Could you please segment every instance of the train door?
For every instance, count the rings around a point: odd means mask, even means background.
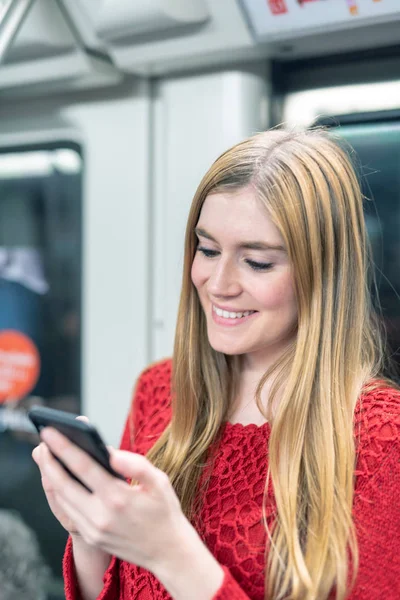
[[[0,157],[0,477],[0,509],[15,511],[35,533],[45,562],[50,569],[49,598],[62,598],[61,563],[67,535],[54,518],[44,498],[39,471],[30,456],[37,440],[25,412],[33,404],[45,405],[80,414],[81,382],[81,289],[82,169],[83,159],[80,146],[70,141],[51,143],[1,148]]]

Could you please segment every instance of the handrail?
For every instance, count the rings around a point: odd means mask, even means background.
[[[80,21],[80,11],[79,6],[75,4],[75,0],[50,0],[56,3],[69,29],[73,36],[76,45],[84,52],[107,60],[107,62],[114,66],[111,58],[103,42],[102,43],[91,27],[83,21]],[[4,0],[0,1],[0,64],[3,62],[19,30],[35,0]]]
[[[27,15],[35,0],[8,0],[8,2],[4,3],[0,11],[0,65],[3,61]]]

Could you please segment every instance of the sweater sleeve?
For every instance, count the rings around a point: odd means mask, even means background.
[[[145,371],[138,379],[133,396],[131,407],[125,425],[120,445],[121,450],[135,451],[133,439],[133,433],[135,424],[138,420],[136,408],[142,405],[149,393],[148,383]],[[69,536],[67,543],[63,560],[63,568],[64,588],[66,600],[81,600],[81,597],[74,564],[72,539]],[[103,576],[104,588],[96,600],[117,600],[119,597],[119,570],[120,560],[113,556],[108,567]]]
[[[69,536],[67,543],[64,556],[63,563],[64,591],[66,600],[81,600],[81,596],[75,570],[73,555],[72,539]],[[118,576],[119,566],[119,560],[112,556],[109,566],[105,572],[103,578],[104,588],[96,600],[117,600],[119,597],[119,580]]]
[[[224,578],[222,582],[221,586],[214,596],[213,596],[212,600],[252,600],[242,589],[236,581],[226,566],[222,566],[224,573]]]

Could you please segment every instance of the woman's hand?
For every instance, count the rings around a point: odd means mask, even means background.
[[[153,571],[168,562],[170,555],[181,553],[187,539],[193,539],[194,530],[182,512],[180,504],[167,476],[153,465],[143,456],[128,452],[111,450],[111,466],[123,476],[139,482],[133,487],[109,474],[88,455],[53,428],[45,428],[40,435],[45,444],[40,449],[39,464],[47,497],[55,516],[70,533],[79,534],[85,542],[119,558]],[[89,492],[70,477],[49,452],[48,448],[82,481],[94,492]]]
[[[69,518],[67,514],[62,509],[58,501],[57,494],[54,489],[51,482],[45,474],[45,466],[49,458],[53,460],[46,444],[41,443],[32,451],[32,457],[38,466],[41,473],[43,488],[50,508],[56,518],[64,528],[73,536],[79,535],[76,525],[73,520]],[[76,418],[85,422],[89,422],[86,416],[80,416]]]
[[[32,452],[32,456],[41,471],[42,484],[50,509],[63,528],[72,536],[79,535],[76,525],[72,519],[64,512],[59,503],[58,496],[50,479],[45,475],[45,466],[48,460],[54,460],[47,447],[44,443],[40,443]]]

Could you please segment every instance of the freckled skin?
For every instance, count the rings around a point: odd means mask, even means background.
[[[214,256],[206,256],[198,249],[192,265],[191,277],[206,315],[209,341],[214,349],[229,355],[243,354],[253,361],[270,362],[272,356],[279,356],[293,337],[297,319],[297,310],[292,271],[286,252],[278,250],[259,250],[239,248],[241,242],[258,241],[273,245],[284,245],[281,235],[250,187],[234,193],[221,193],[209,195],[203,205],[197,225],[213,237],[215,241],[199,235],[198,247],[217,252]],[[228,327],[215,323],[212,316],[212,304],[229,308],[234,312],[253,310],[258,311],[252,318],[235,327]],[[248,264],[248,260],[258,263],[273,264],[269,269],[255,270]]]

